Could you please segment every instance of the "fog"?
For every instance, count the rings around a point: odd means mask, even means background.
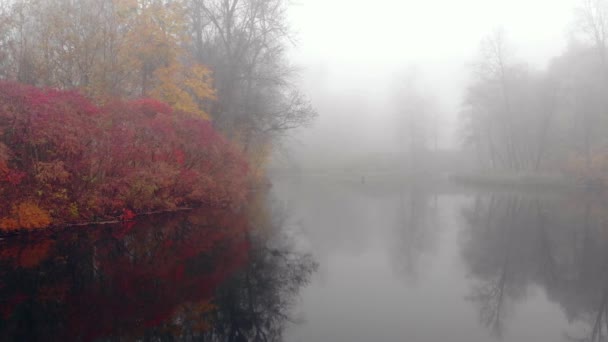
[[[367,342],[372,341],[453,342],[608,342],[608,0],[65,0],[0,0],[0,341],[144,341]]]
[[[394,100],[395,89],[401,83],[414,82],[418,88],[432,96],[439,112],[439,146],[443,149],[460,149],[462,145],[458,115],[462,107],[464,93],[482,40],[496,29],[503,29],[517,58],[537,68],[545,68],[549,60],[562,52],[573,35],[575,10],[581,3],[575,0],[543,1],[447,1],[390,1],[305,0],[296,2],[289,8],[289,17],[294,29],[294,41],[290,53],[294,65],[299,68],[301,87],[320,114],[311,126],[296,133],[289,142],[289,161],[303,167],[334,167],[372,155],[391,154],[398,150],[400,131],[395,125],[400,109]]]

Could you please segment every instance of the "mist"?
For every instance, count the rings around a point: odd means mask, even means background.
[[[88,341],[333,342],[405,341],[418,342],[608,342],[608,0],[460,0],[0,0],[0,341]]]
[[[429,2],[407,1],[396,3],[392,1],[357,2],[339,1],[312,1],[295,2],[290,9],[289,16],[294,28],[295,43],[290,52],[294,63],[299,69],[300,85],[310,97],[320,116],[311,126],[296,133],[289,144],[289,160],[303,167],[336,167],[375,155],[394,155],[399,152],[400,138],[403,133],[396,124],[399,117],[400,105],[395,99],[400,84],[411,83],[420,91],[433,99],[438,118],[437,126],[439,146],[443,150],[458,150],[463,148],[462,123],[459,118],[468,81],[473,77],[476,58],[482,40],[497,29],[503,29],[518,60],[540,70],[546,68],[551,59],[563,52],[576,30],[574,16],[579,1],[509,1],[433,1]]]

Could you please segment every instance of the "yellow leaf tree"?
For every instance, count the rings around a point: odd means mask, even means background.
[[[197,64],[188,67],[178,62],[165,67],[157,69],[155,73],[156,79],[156,85],[149,95],[168,104],[177,110],[194,113],[210,121],[210,116],[204,109],[204,105],[207,101],[216,99],[215,91],[212,85],[211,72],[208,68]]]

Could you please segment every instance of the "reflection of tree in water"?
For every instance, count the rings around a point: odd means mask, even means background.
[[[294,321],[290,315],[291,308],[301,287],[308,283],[310,276],[318,267],[310,255],[298,252],[282,228],[284,224],[284,216],[274,214],[269,222],[257,222],[267,226],[255,228],[250,235],[251,244],[250,261],[246,267],[237,273],[217,293],[213,303],[218,307],[208,315],[212,327],[203,340],[214,341],[281,341],[285,324]]]
[[[608,230],[606,226],[606,207],[597,200],[592,201],[588,199],[579,204],[577,212],[579,221],[572,230],[571,243],[567,245],[558,245],[559,255],[570,253],[571,258],[569,263],[564,262],[560,265],[558,281],[546,285],[549,296],[560,303],[569,320],[583,322],[588,328],[586,332],[571,332],[567,334],[570,340],[592,342],[608,341]]]
[[[104,227],[91,227],[4,241],[0,253],[0,269],[2,273],[0,296],[4,303],[0,326],[0,334],[20,340],[97,340],[109,336],[146,336],[164,321],[171,320],[187,302],[202,306],[209,302],[214,290],[233,272],[247,262],[249,245],[244,238],[247,227],[246,217],[219,210],[203,210],[180,215],[143,219],[138,223]]]
[[[418,275],[423,256],[431,250],[436,239],[438,223],[438,213],[437,198],[424,189],[414,186],[413,187],[401,192],[399,196],[399,203],[397,221],[397,227],[395,240],[396,268],[410,279],[415,280]]]
[[[586,336],[582,338],[577,338],[567,335],[571,341],[575,341],[596,342],[604,341],[608,341],[608,289],[605,288],[601,297],[602,298],[597,307],[596,311],[595,316],[592,320],[591,327],[591,332]]]
[[[316,265],[309,256],[295,251],[284,236],[278,222],[267,223],[274,228],[262,235],[249,228],[251,222],[268,222],[264,220],[251,220],[247,215],[218,210],[204,210],[185,214],[143,220],[134,225],[90,228],[28,238],[3,241],[0,250],[0,336],[4,339],[31,341],[42,340],[172,340],[261,341],[278,339],[283,324],[288,317],[289,306],[300,287],[307,282]]]
[[[491,328],[496,335],[502,335],[503,321],[506,309],[505,304],[506,297],[521,297],[525,292],[525,287],[521,288],[522,282],[517,279],[528,270],[516,269],[517,259],[522,256],[514,250],[520,246],[521,242],[516,240],[517,232],[523,225],[522,217],[526,207],[515,198],[499,199],[493,197],[489,202],[485,203],[478,199],[475,203],[475,208],[470,212],[466,212],[465,216],[472,229],[468,238],[464,258],[468,261],[472,271],[480,276],[480,281],[473,289],[468,299],[479,305],[480,317],[483,324]]]
[[[463,212],[467,226],[463,243],[463,257],[469,267],[471,275],[476,282],[468,298],[478,306],[482,323],[489,327],[496,334],[501,335],[505,317],[506,307],[524,298],[528,287],[533,284],[544,288],[550,300],[559,303],[570,322],[583,322],[590,328],[587,333],[573,332],[567,334],[573,341],[608,341],[608,236],[605,224],[603,206],[591,200],[569,199],[542,199],[520,198],[513,196],[492,196],[488,198],[477,198],[473,206]]]

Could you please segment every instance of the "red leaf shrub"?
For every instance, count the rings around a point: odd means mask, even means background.
[[[209,122],[190,113],[175,111],[165,104],[151,99],[128,101],[117,100],[98,107],[77,92],[38,88],[10,82],[0,82],[0,219],[10,220],[9,214],[14,203],[28,202],[49,213],[54,224],[99,220],[119,216],[127,209],[135,213],[174,209],[179,207],[208,205],[213,206],[239,205],[246,197],[248,167],[245,157],[215,130]]]

